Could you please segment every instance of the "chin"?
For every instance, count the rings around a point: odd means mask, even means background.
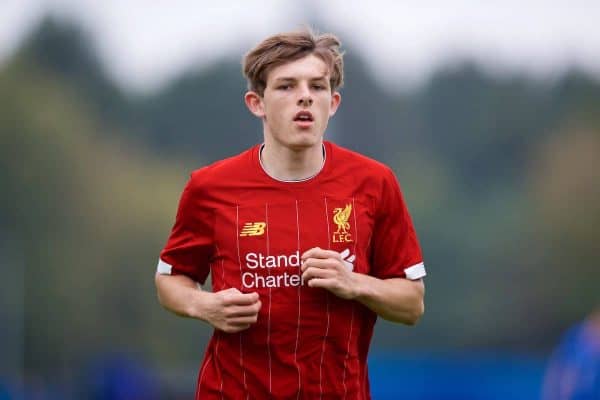
[[[291,129],[276,135],[271,135],[272,139],[279,145],[295,151],[301,151],[321,144],[324,135],[317,133],[316,130],[310,129],[303,130]]]
[[[320,144],[322,136],[307,135],[303,135],[303,137],[299,137],[287,142],[288,147],[295,149],[300,150],[316,146]]]

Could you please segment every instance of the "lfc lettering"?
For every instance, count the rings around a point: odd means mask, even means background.
[[[352,242],[352,237],[350,233],[334,233],[332,239],[333,242],[335,243]]]

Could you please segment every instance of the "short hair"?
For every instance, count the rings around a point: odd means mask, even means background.
[[[275,67],[300,59],[308,55],[313,54],[323,60],[330,70],[330,85],[332,92],[343,86],[343,53],[340,48],[342,42],[334,35],[329,33],[323,34],[317,34],[308,28],[303,30],[273,35],[264,40],[246,54],[243,59],[243,72],[248,82],[248,89],[257,93],[262,97],[266,86],[268,73]]]

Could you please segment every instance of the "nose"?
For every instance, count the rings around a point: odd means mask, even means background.
[[[297,105],[300,106],[307,107],[313,104],[313,100],[309,95],[305,96],[302,96],[298,101]]]
[[[302,86],[297,103],[298,106],[307,107],[313,104],[313,101],[309,88],[302,85]]]

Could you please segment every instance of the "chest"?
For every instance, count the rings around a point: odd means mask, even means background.
[[[292,197],[271,202],[250,202],[232,206],[216,208],[214,212],[214,236],[216,251],[211,263],[212,269],[213,289],[236,287],[242,291],[269,292],[296,288],[304,286],[301,280],[300,259],[302,254],[313,247],[334,250],[342,254],[346,267],[356,272],[368,274],[370,270],[369,258],[371,237],[374,224],[374,214],[371,203],[368,198],[320,196],[299,199]]]

